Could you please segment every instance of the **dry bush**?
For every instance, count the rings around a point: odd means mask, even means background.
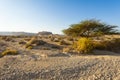
[[[94,44],[94,48],[100,50],[104,50],[108,47],[106,46],[110,43],[107,41],[94,41],[93,44]]]
[[[7,46],[7,44],[1,41],[0,42],[0,47]]]
[[[58,38],[54,38],[53,42],[54,41],[55,42],[59,42],[60,40]]]
[[[31,40],[26,43],[25,48],[33,47],[33,45],[32,45],[35,41],[37,39],[33,38]]]
[[[67,40],[70,41],[74,41],[74,39],[70,37],[68,37]]]
[[[54,41],[54,37],[52,37],[51,36],[50,41]]]
[[[9,41],[13,41],[12,37],[8,36],[2,36],[2,40]]]
[[[8,37],[6,36],[1,36],[1,39],[4,40]]]
[[[73,48],[79,53],[91,53],[94,48],[92,41],[90,38],[80,38],[77,42],[73,44]]]
[[[25,48],[33,47],[32,48],[34,47],[32,46],[37,46],[46,44],[46,42],[42,40],[37,40],[36,38],[32,38],[30,41],[29,40],[25,46]]]
[[[32,44],[28,42],[25,46],[25,48],[33,47],[32,46]]]
[[[52,38],[54,36],[50,35],[49,34],[48,38]]]
[[[23,44],[23,45],[27,43],[24,41],[20,41],[19,44]]]
[[[46,43],[45,41],[36,39],[37,38],[32,38],[29,42],[30,44],[43,45]]]
[[[30,41],[32,39],[30,38],[24,38],[25,41]]]
[[[16,50],[11,50],[7,49],[1,53],[1,56],[10,55],[17,55],[18,53],[18,51]]]
[[[39,49],[44,50],[50,50],[50,48],[46,47],[42,47]]]
[[[58,49],[60,49],[60,46],[56,45],[51,45],[51,48]]]
[[[115,38],[117,39],[114,39],[110,41],[109,40],[109,44],[107,44],[107,50],[113,51],[116,52],[120,52],[120,38]]]
[[[37,41],[33,44],[39,45],[37,46],[42,45],[46,44],[46,42],[42,40],[36,40]]]
[[[95,49],[104,50],[112,51],[115,52],[119,52],[120,48],[120,38],[118,38],[108,41],[104,41],[94,42]]]
[[[63,40],[62,39],[59,43],[59,45],[69,45],[71,44]]]
[[[27,49],[29,49],[29,50],[34,48],[32,47],[34,46],[28,46]]]
[[[3,41],[0,41],[0,53],[2,53],[8,46],[9,45],[5,42]]]
[[[71,53],[72,51],[73,50],[69,47],[64,47],[66,48],[63,48],[62,52],[65,53]]]

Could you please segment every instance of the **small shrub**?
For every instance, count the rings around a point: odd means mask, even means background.
[[[49,34],[48,38],[52,38],[54,36],[50,35]]]
[[[52,37],[50,39],[51,41],[55,41],[53,40],[56,38]]]
[[[23,45],[27,43],[24,41],[20,41],[19,44],[23,44]]]
[[[3,35],[2,40],[8,41],[12,41],[12,38],[8,36],[4,36]]]
[[[68,37],[67,40],[70,41],[74,41],[74,39],[70,37]]]
[[[34,47],[32,46],[37,46],[46,44],[46,42],[42,40],[38,40],[35,38],[33,38],[29,41],[28,42],[25,46],[25,48],[29,48],[27,47],[31,46]]]
[[[109,43],[108,41],[94,41],[93,44],[94,44],[94,48],[100,50],[105,50],[107,47]]]
[[[41,50],[50,50],[50,48],[46,47],[41,47]]]
[[[35,44],[38,45],[42,45],[46,44],[46,42],[42,40],[36,40]]]
[[[54,41],[55,42],[59,42],[60,40],[58,38],[54,38],[53,42]]]
[[[29,50],[34,48],[32,47],[34,46],[28,46],[27,49],[29,49]]]
[[[33,39],[30,40],[30,41],[26,43],[25,48],[28,48],[33,45],[32,44]]]
[[[73,48],[79,53],[88,53],[92,52],[92,51],[94,47],[91,39],[89,38],[80,38],[75,44],[74,42]]]
[[[114,39],[110,41],[108,41],[107,48],[106,49],[111,51],[118,52],[119,52],[120,48],[120,39],[119,38],[115,38],[117,39]]]
[[[111,40],[107,41],[109,40],[104,41],[94,42],[94,45],[95,49],[102,50],[106,50],[110,51],[117,52],[120,50],[120,39],[114,39],[112,40]]]
[[[67,41],[62,40],[58,43],[61,45],[69,45],[69,43],[65,42]]]
[[[30,38],[24,38],[25,41],[30,41],[32,39]]]
[[[35,38],[33,38],[27,43],[39,45],[44,45],[46,42],[42,40],[38,40]]]
[[[67,48],[63,48],[63,53],[67,53],[71,52],[71,48],[65,47]]]
[[[6,50],[1,53],[2,56],[9,55],[17,55],[18,53],[18,51],[16,50]]]
[[[51,45],[51,48],[58,49],[60,49],[60,46],[56,45]]]
[[[25,48],[29,48],[27,47],[32,46],[32,44],[31,43],[27,43],[25,46]]]

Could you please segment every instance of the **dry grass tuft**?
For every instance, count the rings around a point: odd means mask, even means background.
[[[18,51],[16,50],[11,50],[13,49],[10,50],[8,49],[4,51],[1,53],[1,56],[10,55],[17,55],[18,53]]]
[[[27,48],[31,49],[35,46],[43,45],[47,43],[46,42],[42,40],[38,40],[38,39],[34,37],[34,39],[33,37],[30,41],[29,40],[25,46],[25,48]]]

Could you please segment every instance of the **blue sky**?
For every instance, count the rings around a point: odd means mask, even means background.
[[[98,19],[109,24],[114,25],[120,26],[120,0],[0,0],[0,31],[19,31],[32,32],[47,31],[51,31],[54,33],[62,33],[61,30],[62,30],[69,27],[69,25],[74,23],[78,23],[82,20],[89,19],[94,19],[92,18]]]

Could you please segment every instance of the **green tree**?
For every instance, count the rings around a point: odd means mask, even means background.
[[[107,24],[95,19],[89,19],[91,20],[86,20],[79,22],[81,23],[75,24],[70,25],[70,27],[66,29],[63,30],[63,33],[69,36],[77,37],[81,36],[82,37],[87,37],[98,36],[106,34],[113,34],[117,33],[117,30],[115,28],[119,27],[118,26],[110,25]]]

